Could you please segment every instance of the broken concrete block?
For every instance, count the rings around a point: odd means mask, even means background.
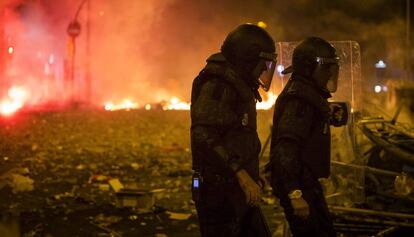
[[[123,185],[119,180],[120,179],[114,178],[116,179],[111,179],[107,182],[109,182],[109,184],[115,192],[118,192],[125,187]]]
[[[116,192],[117,204],[118,207],[128,207],[145,210],[149,210],[154,206],[155,202],[153,194],[147,190],[131,189],[122,189],[118,192]]]

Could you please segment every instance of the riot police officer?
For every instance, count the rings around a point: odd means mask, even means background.
[[[293,51],[292,66],[287,68],[284,73],[293,73],[289,81],[276,101],[273,122],[270,161],[267,165],[267,170],[271,172],[271,184],[274,194],[280,199],[280,203],[284,210],[293,236],[320,236],[336,236],[318,178],[327,178],[330,173],[330,146],[329,107],[327,99],[331,97],[330,93],[336,91],[339,68],[339,59],[333,46],[322,38],[310,37],[301,42]]]
[[[258,91],[260,85],[268,91],[276,64],[275,44],[271,36],[262,28],[252,24],[244,24],[239,26],[227,36],[221,48],[221,52],[214,54],[207,59],[207,64],[193,82],[191,103],[191,143],[194,175],[192,191],[199,219],[201,235],[205,237],[231,236],[269,236],[268,229],[258,206],[260,199],[260,190],[263,185],[259,176],[259,164],[258,157],[261,147],[256,129],[256,102],[262,100]]]

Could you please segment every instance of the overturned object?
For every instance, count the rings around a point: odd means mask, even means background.
[[[154,198],[153,193],[148,190],[138,189],[128,189],[124,188],[117,192],[116,193],[116,202],[118,207],[127,207],[145,210],[149,210],[154,206],[155,202]]]

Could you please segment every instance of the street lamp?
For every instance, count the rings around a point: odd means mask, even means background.
[[[79,22],[76,19],[71,22],[70,23],[67,29],[67,32],[70,37],[71,42],[71,46],[70,51],[71,49],[70,55],[69,55],[71,63],[70,78],[70,101],[73,106],[74,100],[74,90],[75,70],[75,66],[76,46],[76,37],[79,36],[81,29]]]
[[[81,26],[77,19],[80,12],[85,4],[87,3],[88,12],[87,19],[87,36],[86,49],[87,53],[86,72],[86,76],[87,98],[90,102],[90,91],[91,87],[90,76],[90,15],[89,17],[90,11],[90,0],[83,0],[79,6],[77,10],[74,18],[69,24],[67,28],[67,32],[70,37],[71,42],[71,46],[70,58],[71,62],[70,79],[70,88],[71,92],[70,93],[72,106],[74,103],[74,88],[76,59],[76,38],[80,35],[81,31]]]

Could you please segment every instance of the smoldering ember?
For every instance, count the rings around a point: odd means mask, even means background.
[[[195,135],[199,105],[190,101],[209,89],[198,90],[198,82],[210,77],[199,74],[201,70],[229,80],[230,73],[241,74],[226,51],[236,30],[251,27],[270,36],[274,41],[275,51],[260,51],[260,59],[267,71],[273,70],[268,82],[254,78],[254,88],[245,78],[238,81],[255,93],[257,116],[257,131],[262,150],[255,156],[264,179],[257,179],[266,183],[257,199],[261,223],[246,215],[240,236],[299,236],[300,225],[289,217],[289,210],[282,208],[284,194],[298,216],[293,200],[303,200],[310,205],[309,223],[317,223],[306,189],[298,188],[285,194],[275,188],[280,172],[291,178],[296,170],[274,168],[278,151],[277,135],[281,129],[280,120],[272,120],[286,103],[275,103],[278,98],[288,98],[282,91],[290,86],[300,72],[293,59],[308,37],[315,36],[327,40],[335,56],[315,55],[312,77],[317,78],[316,71],[331,70],[330,78],[325,84],[324,93],[328,93],[331,78],[337,76],[337,89],[328,100],[328,119],[323,134],[330,129],[330,177],[319,179],[336,236],[414,236],[414,92],[412,23],[414,3],[409,0],[334,1],[326,0],[244,0],[209,1],[164,0],[0,0],[0,237],[133,236],[215,236],[212,223],[200,217],[213,201],[225,194],[219,193],[205,202],[210,177],[199,170],[192,160],[197,160]],[[203,113],[224,123],[219,113],[223,107],[219,98],[231,95],[237,88],[233,85],[213,90],[216,114]],[[246,183],[239,180],[242,167],[233,172],[227,182],[247,194]],[[268,234],[245,234],[243,227],[268,226]],[[242,112],[239,126],[248,127],[255,119]],[[223,61],[230,65],[225,73],[209,67]],[[221,127],[213,146],[226,140],[226,131]],[[309,108],[319,111],[313,106],[300,107],[295,117],[305,116]],[[248,139],[233,133],[230,140],[248,143]],[[236,42],[246,46],[251,40],[249,36]],[[296,162],[307,164],[303,159],[317,155],[307,154]],[[215,132],[209,124],[206,137]],[[220,228],[227,231],[230,227],[226,221]],[[237,48],[242,58],[247,57],[242,48]],[[214,160],[209,152],[201,153],[210,160]],[[221,176],[214,173],[214,180],[220,183]],[[244,150],[248,147],[240,145],[234,149]],[[253,201],[253,194],[245,200]]]

